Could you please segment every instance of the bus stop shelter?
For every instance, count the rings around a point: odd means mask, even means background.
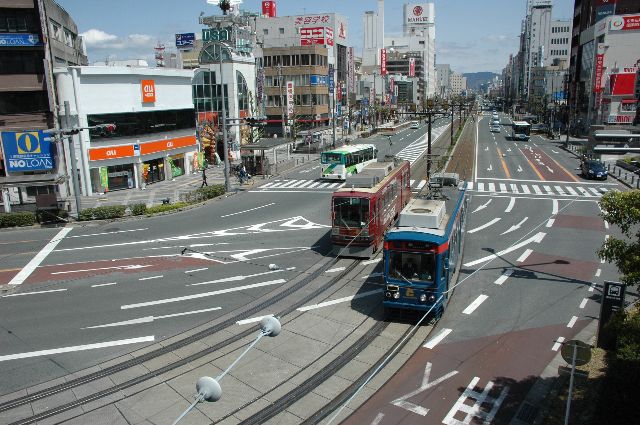
[[[254,175],[259,174],[264,176],[273,174],[276,170],[271,167],[286,167],[287,163],[291,161],[291,153],[293,145],[293,140],[289,138],[260,138],[257,142],[249,144],[241,145],[241,154],[242,162],[249,173]]]

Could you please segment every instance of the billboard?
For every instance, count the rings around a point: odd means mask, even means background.
[[[356,93],[356,84],[355,61],[355,55],[353,47],[349,47],[347,51],[347,55],[348,57],[347,62],[348,84],[347,89],[347,93]]]
[[[44,44],[39,39],[39,34],[19,34],[12,33],[8,34],[0,34],[0,47],[36,46],[40,46]]]
[[[434,23],[434,8],[433,3],[421,3],[417,4],[404,4],[404,24],[408,26],[423,25],[430,24]]]
[[[176,44],[177,49],[190,49],[194,48],[195,42],[195,33],[182,33],[180,34],[175,34]]]
[[[411,57],[413,58],[409,58],[409,75],[410,77],[414,77],[415,75],[415,58]]]
[[[385,75],[387,74],[386,61],[387,56],[385,48],[381,48],[383,49],[380,49],[380,73],[381,75]]]
[[[616,4],[617,0],[596,0],[596,23],[610,15],[614,15],[615,13]]]
[[[334,68],[333,64],[329,64],[328,77],[329,93],[332,94],[334,93]]]
[[[276,2],[274,1],[262,1],[262,17],[267,18],[277,17],[276,16]]]
[[[332,46],[334,45],[333,34],[333,30],[328,27],[305,27],[300,29],[300,42],[301,46],[318,45],[325,45]]]
[[[640,15],[616,15],[611,18],[610,23],[610,30],[640,30]]]
[[[287,107],[287,116],[289,119],[293,118],[294,110],[294,85],[293,81],[287,81],[286,84]]]
[[[152,103],[156,102],[156,97],[155,84],[154,80],[141,80],[142,102],[145,103]]]
[[[602,79],[604,63],[604,44],[600,42],[597,46],[597,51],[595,63],[595,71],[593,85],[593,92],[598,94],[601,90],[602,84]]]
[[[6,171],[15,172],[49,170],[53,169],[54,164],[52,156],[51,143],[41,130],[36,131],[14,132],[1,132],[0,137],[2,141],[2,147],[4,154]]]

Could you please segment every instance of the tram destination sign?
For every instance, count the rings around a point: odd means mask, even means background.
[[[231,31],[232,33],[230,26],[225,28],[216,29],[212,28],[202,29],[202,38],[204,42],[215,41],[229,41],[231,37]]]

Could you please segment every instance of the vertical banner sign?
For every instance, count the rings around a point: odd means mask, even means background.
[[[355,62],[355,57],[354,48],[350,47],[348,50],[348,83],[349,81],[347,93],[356,93],[356,85]]]
[[[264,92],[264,81],[265,77],[264,68],[260,67],[257,72],[257,86],[256,105],[256,109],[262,113],[262,108]]]
[[[99,167],[99,173],[100,177],[101,185],[103,189],[107,190],[109,189],[108,178],[108,168],[106,167]]]
[[[10,172],[17,172],[47,170],[53,169],[54,164],[51,149],[51,143],[42,131],[36,130],[37,131],[14,132],[1,132],[0,135],[5,162],[6,170]]]
[[[289,119],[293,119],[294,109],[294,85],[293,81],[287,81],[286,83],[287,105],[287,115]]]
[[[414,77],[415,75],[415,58],[411,57],[413,58],[409,58],[409,75],[410,77]]]
[[[336,90],[337,101],[340,102],[342,101],[342,88],[345,83],[343,82],[339,82],[337,85],[337,92]]]
[[[155,84],[154,80],[141,80],[142,103],[152,103],[156,102],[156,97]]]
[[[598,334],[597,346],[604,349],[615,349],[616,342],[614,333],[606,326],[615,312],[624,309],[625,299],[625,285],[618,282],[605,281],[602,296]]]
[[[389,92],[392,94],[394,93],[395,83],[395,82],[394,78],[390,78]]]
[[[370,105],[374,105],[375,103],[375,91],[373,86],[371,87],[369,87],[369,103]]]
[[[328,77],[329,93],[332,94],[334,93],[334,69],[333,64],[329,64]]]
[[[596,94],[594,106],[596,110],[599,109],[601,98],[603,70],[604,60],[604,43],[598,43],[595,61],[594,80],[593,92]]]
[[[387,53],[385,48],[380,49],[380,73],[381,75],[385,75],[387,74],[387,70],[386,63]]]

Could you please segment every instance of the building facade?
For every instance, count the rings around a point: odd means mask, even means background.
[[[450,77],[452,72],[449,64],[436,64],[437,95],[443,98],[447,98],[450,97],[451,91]]]
[[[451,91],[451,95],[454,96],[464,95],[467,89],[467,79],[461,74],[455,72],[450,73]]]

